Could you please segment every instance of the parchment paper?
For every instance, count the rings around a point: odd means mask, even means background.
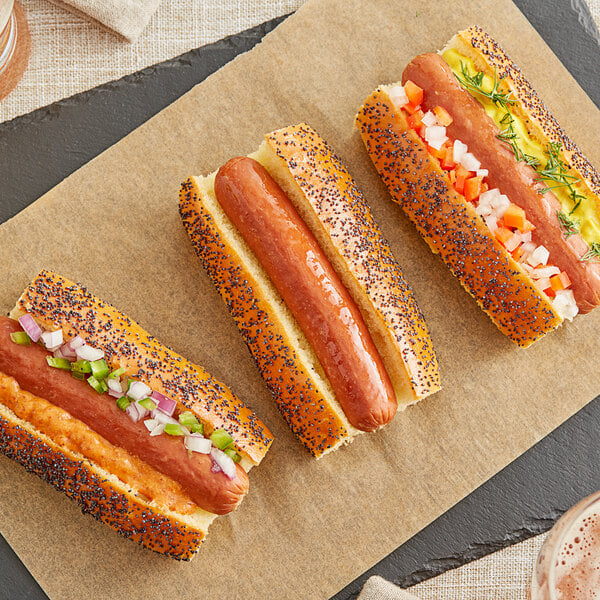
[[[326,598],[363,572],[543,437],[600,392],[596,368],[600,311],[580,318],[524,351],[507,341],[462,289],[387,195],[352,128],[353,115],[366,95],[379,83],[398,80],[405,64],[417,53],[439,49],[458,30],[477,22],[498,38],[531,79],[559,119],[596,165],[600,163],[600,114],[517,9],[508,1],[457,2],[311,0],[253,50],[238,58],[0,228],[0,309],[6,313],[29,280],[44,266],[79,281],[133,317],[157,337],[225,381],[256,410],[277,437],[263,464],[251,473],[251,493],[236,513],[216,521],[199,555],[190,563],[179,563],[145,551],[79,512],[74,504],[6,458],[0,456],[0,530],[51,598]],[[424,311],[439,354],[444,391],[403,413],[379,434],[360,436],[352,445],[316,462],[306,453],[285,426],[223,304],[196,259],[177,215],[178,185],[190,174],[212,171],[233,155],[254,151],[264,132],[304,120],[311,124],[335,147],[364,191]]]

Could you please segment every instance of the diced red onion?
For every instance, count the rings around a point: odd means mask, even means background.
[[[431,127],[437,124],[437,119],[435,115],[432,111],[427,111],[423,117],[421,118],[423,124],[427,127]]]
[[[532,267],[536,267],[541,264],[546,266],[549,256],[549,251],[542,245],[540,245],[528,256],[527,261]]]
[[[211,440],[198,433],[193,433],[185,437],[184,443],[186,448],[191,451],[206,454],[210,454],[212,446]]]
[[[84,339],[80,336],[78,335],[73,338],[66,344],[69,348],[70,349],[74,351],[78,348],[84,345],[85,343]]]
[[[51,351],[55,351],[63,345],[63,334],[61,329],[55,331],[49,332],[44,332],[41,336],[43,342],[47,349]]]
[[[40,338],[42,334],[42,330],[29,313],[27,313],[21,317],[17,320],[23,329],[29,336],[33,342],[37,342]]]
[[[453,160],[460,164],[463,157],[468,150],[468,146],[459,140],[455,140],[453,148]]]
[[[236,471],[236,467],[234,461],[221,450],[213,447],[210,452],[213,459],[218,465],[225,475],[231,479],[235,478]]]
[[[110,378],[106,380],[108,388],[108,394],[113,397],[119,398],[123,396],[123,389],[122,384],[120,380],[116,378],[110,379]]]
[[[469,152],[465,152],[460,161],[459,161],[462,166],[469,171],[476,171],[480,169],[481,164],[479,160],[477,160],[473,154]]]
[[[139,402],[135,402],[129,406],[134,405],[140,416],[140,419],[145,419],[150,413],[150,411],[138,403]]]
[[[153,391],[150,397],[157,403],[157,408],[168,416],[172,416],[175,410],[177,405],[175,401],[169,398],[158,392]]]
[[[222,470],[217,462],[213,459],[212,458],[211,467],[211,472],[216,473],[221,472]]]
[[[63,354],[64,345],[53,351],[53,356],[56,358],[64,358],[68,359],[68,357]]]
[[[64,344],[55,352],[55,356],[57,356],[57,352],[61,353],[60,354],[59,356],[65,358],[69,360],[76,360],[77,357],[75,351],[70,348],[68,343],[65,344]]]
[[[93,361],[102,359],[105,356],[102,350],[84,344],[76,349],[76,354],[79,360],[84,360]]]
[[[152,391],[151,388],[144,383],[140,381],[135,381],[131,383],[131,384],[127,394],[132,399],[137,401],[149,396]]]
[[[136,423],[140,421],[143,417],[138,409],[144,409],[134,402],[129,405],[126,410],[126,414],[130,417],[132,421]]]

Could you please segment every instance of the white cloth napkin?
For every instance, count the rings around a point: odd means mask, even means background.
[[[357,600],[419,600],[416,596],[378,576],[373,576],[367,580]]]
[[[80,16],[90,18],[119,34],[132,43],[142,32],[159,5],[160,0],[50,0],[54,3]]]

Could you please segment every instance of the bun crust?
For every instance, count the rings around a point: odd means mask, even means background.
[[[26,421],[17,417],[10,409],[0,402],[0,452],[24,466],[30,472],[34,473],[78,503],[81,510],[107,525],[122,535],[152,550],[180,560],[190,560],[198,549],[216,515],[198,509],[193,515],[181,515],[150,502],[112,474],[96,465],[84,456],[60,445]],[[28,393],[21,390],[13,379],[14,384],[8,388],[18,401],[18,395]]]
[[[432,251],[440,256],[465,288],[505,335],[522,347],[526,347],[559,325],[561,320],[548,299],[534,286],[529,277],[496,240],[477,214],[474,207],[453,189],[448,177],[438,164],[431,159],[424,143],[410,128],[402,111],[397,111],[385,90],[379,88],[367,98],[356,117],[356,124],[360,131],[368,153],[392,197],[403,209],[425,239]]]

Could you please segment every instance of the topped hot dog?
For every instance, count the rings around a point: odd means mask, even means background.
[[[424,54],[410,61],[403,74],[401,83],[378,88],[359,110],[356,121],[371,158],[393,196],[421,231],[429,245],[447,262],[454,274],[505,334],[521,346],[527,346],[579,312],[588,312],[600,303],[600,176],[558,125],[523,75],[492,38],[476,27],[456,35],[442,54]]]
[[[148,547],[182,559],[192,557],[215,515],[229,513],[239,504],[249,489],[246,470],[260,461],[272,440],[269,431],[220,383],[149,336],[141,327],[79,286],[51,272],[42,272],[23,294],[9,318],[0,318],[0,449],[53,483],[58,488],[77,499],[85,510]],[[92,491],[85,492],[78,482],[81,459],[86,459],[86,481],[93,482]],[[148,526],[143,526],[137,515],[144,515]]]
[[[318,457],[348,441],[359,431],[373,431],[390,421],[398,407],[404,408],[439,389],[437,363],[424,320],[407,285],[360,192],[337,157],[313,129],[304,124],[269,133],[259,151],[252,156],[234,158],[211,176],[191,178],[181,188],[180,213],[197,252],[226,302],[286,420],[312,454]]]

